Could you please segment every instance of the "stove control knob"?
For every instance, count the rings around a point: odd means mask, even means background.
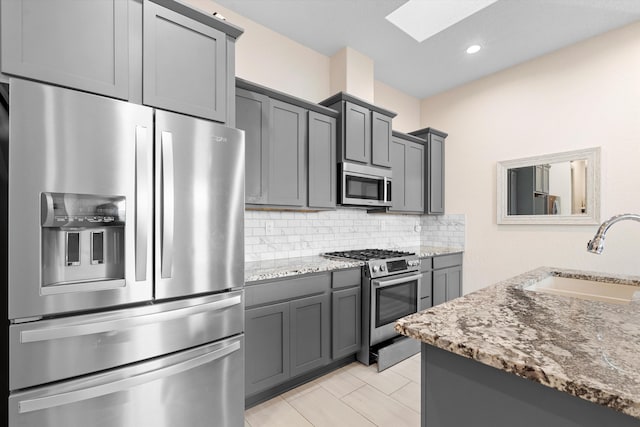
[[[380,269],[382,272],[386,271],[386,267],[385,265],[381,265],[380,268]]]
[[[379,271],[380,267],[378,265],[374,265],[372,268],[373,272],[376,273]]]

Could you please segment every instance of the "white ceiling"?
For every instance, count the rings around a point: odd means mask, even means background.
[[[420,43],[384,18],[408,0],[214,0],[219,4],[317,51],[329,57],[347,45],[374,60],[375,78],[412,96],[424,98],[596,35],[640,20],[640,0],[500,0]],[[477,54],[469,55],[464,51],[471,44],[483,45],[483,49]],[[466,0],[448,0],[453,4]]]

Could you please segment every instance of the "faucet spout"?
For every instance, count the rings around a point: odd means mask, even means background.
[[[587,246],[587,250],[592,253],[599,254],[603,253],[604,247],[604,243],[607,232],[612,225],[620,221],[627,220],[632,220],[640,222],[640,214],[635,214],[628,213],[624,214],[621,214],[614,216],[607,220],[602,223],[593,238],[588,242]]]

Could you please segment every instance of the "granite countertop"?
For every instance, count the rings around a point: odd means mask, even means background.
[[[399,320],[395,327],[398,332],[434,346],[607,407],[640,419],[640,300],[624,305],[559,296],[522,289],[550,275],[622,283],[640,287],[640,277],[620,276],[543,267]]]
[[[364,262],[360,261],[341,260],[331,259],[319,255],[313,256],[281,259],[249,262],[245,262],[245,282],[251,282],[277,278],[281,278],[298,275],[319,272],[325,272],[364,266]]]
[[[364,266],[364,262],[360,261],[340,260],[326,258],[320,255],[314,256],[247,262],[245,264],[245,282],[252,282],[318,272],[325,272]],[[422,247],[393,248],[395,249],[409,251],[417,253],[421,258],[446,254],[463,252],[463,250],[459,248],[420,246]]]

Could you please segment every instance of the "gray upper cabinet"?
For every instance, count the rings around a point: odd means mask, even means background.
[[[227,41],[225,33],[149,1],[144,0],[143,45],[143,104],[222,122],[226,122],[227,70],[226,59]]]
[[[308,116],[308,206],[312,208],[335,208],[337,197],[336,135],[336,119],[310,110]]]
[[[426,140],[426,148],[425,152],[426,158],[426,173],[427,175],[425,189],[425,213],[430,214],[445,214],[444,203],[445,191],[444,192],[445,155],[445,140],[448,135],[445,133],[432,128],[426,128],[424,129],[412,132],[410,134]]]
[[[424,147],[424,141],[420,140],[419,138],[397,132],[394,132],[391,142],[391,165],[393,173],[392,190],[392,205],[388,210],[394,212],[423,213],[424,209],[425,162]]]
[[[344,146],[344,159],[360,162],[368,163],[370,158],[371,130],[371,118],[370,111],[366,108],[349,102],[345,102],[344,113],[345,139]]]
[[[237,88],[236,93],[236,127],[245,131],[245,202],[249,204],[263,204],[267,203],[269,164],[269,98],[264,95]]]
[[[277,100],[271,99],[270,104],[270,120],[268,202],[274,205],[299,206],[303,207],[306,203],[306,174],[305,149],[307,112],[302,108]]]
[[[245,130],[246,148],[246,181],[245,202],[253,207],[266,206],[270,208],[292,208],[333,209],[337,205],[337,174],[336,149],[338,112],[242,79],[236,78],[236,127]]]
[[[390,167],[390,148],[392,133],[392,118],[379,113],[374,110],[371,114],[372,129],[371,134],[371,164],[384,167]]]
[[[396,113],[383,109],[351,95],[341,92],[319,103],[340,112],[338,131],[337,158],[338,162],[354,162],[381,167],[391,167],[391,150],[392,120]]]
[[[121,0],[98,0],[86,1],[68,0],[48,1],[13,0],[0,2],[1,32],[2,72],[122,99],[128,99],[129,86],[128,3]]]

